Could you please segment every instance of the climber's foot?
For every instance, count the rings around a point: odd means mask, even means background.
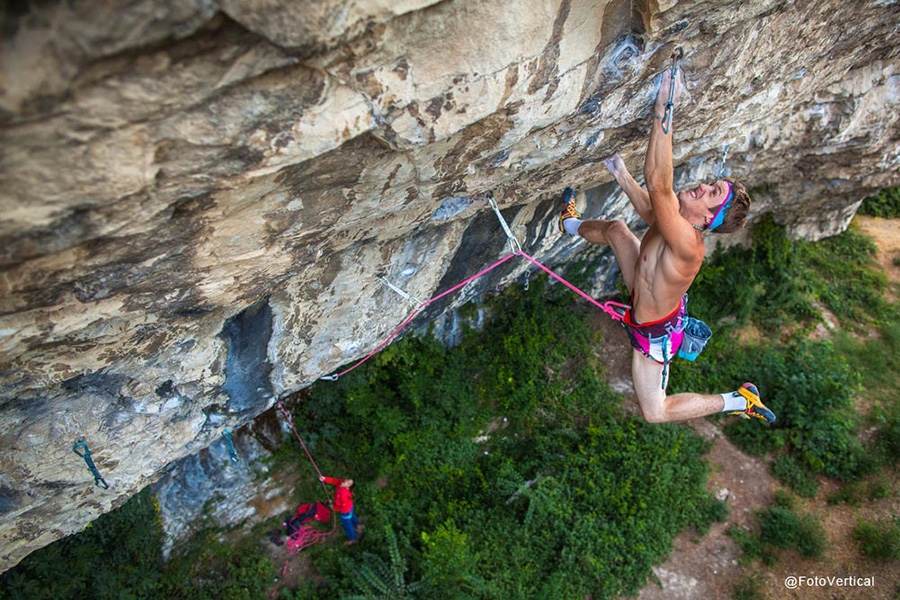
[[[566,187],[562,196],[562,208],[558,223],[558,228],[561,233],[567,233],[564,224],[565,220],[572,218],[581,219],[581,214],[577,211],[576,202],[576,192],[570,187]]]
[[[747,409],[743,411],[732,411],[727,414],[737,415],[747,419],[753,417],[764,421],[768,424],[774,423],[776,419],[775,414],[770,410],[760,401],[759,392],[756,386],[752,383],[744,383],[736,392],[747,400]]]

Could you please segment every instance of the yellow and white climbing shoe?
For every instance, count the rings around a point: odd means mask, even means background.
[[[564,226],[564,220],[571,218],[581,219],[581,214],[577,211],[576,204],[576,192],[570,187],[566,187],[562,196],[562,210],[558,222],[558,228],[561,233],[567,233]]]
[[[735,392],[747,399],[747,409],[743,411],[733,411],[726,414],[738,415],[744,418],[749,419],[753,417],[763,420],[768,424],[774,423],[776,419],[776,415],[760,402],[759,392],[756,386],[752,383],[746,382]]]

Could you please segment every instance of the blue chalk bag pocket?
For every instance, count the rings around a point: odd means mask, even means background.
[[[683,330],[684,334],[682,344],[676,356],[690,361],[694,361],[702,351],[712,336],[712,332],[709,326],[704,322],[698,319],[687,316]]]

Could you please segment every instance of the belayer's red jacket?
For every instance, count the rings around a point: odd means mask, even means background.
[[[352,493],[349,488],[340,487],[345,480],[337,478],[325,477],[323,482],[336,486],[333,508],[340,513],[349,513],[353,508],[353,502]]]

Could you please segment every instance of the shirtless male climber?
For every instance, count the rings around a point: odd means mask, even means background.
[[[747,382],[735,391],[722,394],[681,393],[667,396],[665,369],[680,348],[682,319],[686,317],[686,293],[697,275],[705,255],[704,232],[729,233],[743,228],[751,199],[741,183],[724,179],[675,194],[673,187],[672,128],[665,134],[662,125],[672,79],[671,70],[666,70],[656,100],[644,170],[647,190],[642,189],[627,169],[619,154],[606,159],[604,163],[628,197],[640,217],[651,226],[640,241],[621,220],[582,220],[576,209],[575,192],[570,188],[565,189],[559,227],[562,232],[580,236],[591,243],[611,245],[626,285],[631,294],[631,307],[623,320],[634,348],[632,368],[634,387],[643,416],[649,422],[679,421],[721,412],[762,419],[768,423],[774,422],[776,416],[761,403],[757,386]],[[680,78],[675,77],[674,99],[680,96],[682,86]]]

